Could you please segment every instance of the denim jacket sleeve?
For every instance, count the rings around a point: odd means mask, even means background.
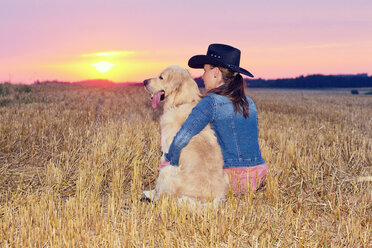
[[[181,150],[188,144],[192,137],[196,135],[203,130],[206,125],[213,120],[214,116],[214,99],[210,96],[206,95],[193,109],[189,116],[184,123],[174,138],[172,143],[167,154],[165,154],[165,159],[170,162],[174,166],[178,166]]]

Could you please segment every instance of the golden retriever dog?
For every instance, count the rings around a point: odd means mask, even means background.
[[[160,195],[163,193],[175,196],[180,200],[186,199],[191,199],[192,202],[207,203],[211,201],[215,203],[225,199],[228,187],[228,178],[223,171],[223,159],[221,150],[214,132],[208,124],[201,132],[192,138],[186,147],[184,147],[180,155],[179,166],[167,166],[160,170],[154,191],[144,191],[144,195],[152,200],[159,199]],[[158,77],[145,80],[144,83],[145,89],[152,94],[152,107],[157,108],[160,101],[164,101],[163,108],[163,113],[160,120],[161,130],[161,149],[163,154],[167,153],[173,139],[195,106],[201,98],[197,84],[186,69],[179,66],[170,66],[161,72]]]

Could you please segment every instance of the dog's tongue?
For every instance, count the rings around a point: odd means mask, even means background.
[[[154,109],[158,108],[158,105],[161,100],[162,93],[163,94],[165,93],[161,91],[160,91],[156,93],[155,93],[152,98],[152,106]]]

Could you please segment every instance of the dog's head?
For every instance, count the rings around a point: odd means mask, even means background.
[[[198,87],[196,83],[193,79],[190,74],[186,69],[179,66],[174,65],[168,67],[160,73],[158,77],[144,80],[144,88],[152,94],[152,104],[153,108],[157,108],[160,101],[164,100],[166,107],[172,107],[180,105],[186,103],[200,100],[200,93]]]

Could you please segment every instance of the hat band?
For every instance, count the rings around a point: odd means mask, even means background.
[[[227,64],[228,67],[233,69],[237,70],[240,68],[238,66],[234,65]]]
[[[221,56],[214,54],[210,54],[210,56],[217,58],[221,58]]]
[[[227,67],[237,70],[239,69],[239,66],[229,64],[225,64],[227,65]],[[218,55],[211,53],[210,56],[216,58],[222,58],[220,57],[222,56]]]

